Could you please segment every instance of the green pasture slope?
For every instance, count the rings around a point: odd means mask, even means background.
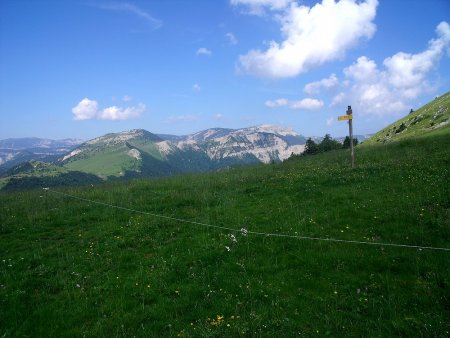
[[[0,337],[384,337],[448,337],[450,329],[450,251],[302,239],[295,236],[305,236],[377,243],[391,243],[450,249],[449,134],[440,132],[433,136],[405,139],[398,142],[356,148],[357,169],[350,169],[348,151],[338,151],[287,161],[281,164],[251,166],[216,173],[117,183],[94,187],[54,189],[85,199],[204,224],[194,224],[106,206],[41,190],[0,193]],[[249,233],[249,231],[293,236],[279,237]],[[237,230],[207,227],[204,223]]]
[[[368,140],[364,142],[366,145],[381,143],[387,143],[413,137],[440,134],[450,134],[450,91],[445,94],[436,98],[432,101],[424,106],[402,118],[378,132]]]

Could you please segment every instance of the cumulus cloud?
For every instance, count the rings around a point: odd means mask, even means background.
[[[401,113],[409,110],[414,99],[418,98],[422,93],[431,91],[433,86],[428,79],[431,72],[437,68],[440,60],[446,53],[450,45],[450,25],[446,22],[441,22],[436,29],[436,38],[429,41],[427,48],[423,51],[415,54],[400,52],[384,59],[382,65],[378,65],[375,61],[365,56],[361,56],[352,64],[343,70],[345,80],[341,83],[334,84],[339,91],[331,100],[330,106],[346,106],[345,101],[354,107],[354,111],[364,115],[376,115],[381,116],[394,113]],[[318,85],[324,83],[334,75],[327,79],[321,80],[305,86],[305,91],[313,92],[327,86]]]
[[[339,105],[339,104],[343,102],[346,96],[347,95],[343,92],[341,92],[339,93],[333,97],[331,104],[331,106]]]
[[[239,42],[238,41],[234,34],[230,32],[229,32],[225,34],[225,36],[228,40],[231,45],[235,45]]]
[[[98,112],[98,118],[102,120],[125,120],[137,117],[141,115],[145,110],[145,105],[140,104],[136,107],[128,107],[124,108],[115,106],[112,106],[104,109],[100,112]]]
[[[96,117],[97,113],[98,105],[97,101],[88,99],[89,98],[84,98],[74,107],[72,108],[72,112],[75,120],[86,120],[91,119]]]
[[[292,109],[305,110],[316,110],[322,108],[324,104],[324,102],[320,100],[310,98],[306,98],[301,100],[295,101],[290,101],[284,98],[279,98],[281,99],[273,100],[269,100],[265,102],[265,105],[269,108],[277,108],[287,106]]]
[[[381,115],[406,110],[407,106],[404,100],[404,96],[400,88],[391,85],[389,80],[390,78],[387,70],[380,70],[374,61],[364,56],[357,59],[357,61],[350,66],[344,69],[344,74],[350,81],[351,85],[349,90],[346,95],[347,100],[351,101],[356,106],[356,110],[363,114],[374,114]]]
[[[365,56],[361,56],[353,64],[348,67],[344,69],[343,74],[344,73],[346,77],[358,82],[373,82],[378,80],[379,76],[379,70],[374,60],[372,60]]]
[[[378,0],[366,0],[359,3],[354,0],[343,0],[336,2],[332,0],[324,0],[311,8],[306,6],[300,6],[297,2],[283,1],[267,1],[235,0],[231,4],[263,5],[273,10],[285,8],[276,18],[281,26],[281,32],[284,38],[283,42],[270,41],[268,50],[264,51],[257,49],[251,50],[246,54],[239,57],[238,67],[241,71],[253,75],[272,78],[293,77],[323,63],[340,58],[344,55],[346,50],[354,46],[362,39],[370,39],[377,29],[373,22],[378,4]]]
[[[334,87],[338,85],[339,81],[335,74],[334,73],[328,78],[322,79],[322,80],[310,83],[309,83],[304,87],[304,91],[310,95],[319,93],[321,88],[324,88],[329,89]]]
[[[450,25],[446,22],[442,22],[437,26],[436,31],[439,38],[430,40],[428,44],[428,49],[421,53],[416,54],[412,54],[400,52],[391,57],[385,59],[383,63],[387,70],[390,83],[397,88],[405,88],[419,85],[424,79],[427,73],[432,69],[433,69],[450,43]]]
[[[290,107],[293,109],[306,110],[317,110],[323,107],[324,103],[323,101],[315,99],[307,98],[298,101],[294,101],[290,103]]]
[[[269,100],[265,102],[265,105],[270,108],[276,108],[284,106],[286,106],[290,103],[289,102],[288,100],[284,98],[279,98],[281,99],[273,100]]]
[[[204,47],[199,48],[196,52],[196,55],[200,55],[211,56],[212,54],[212,52],[208,49]]]
[[[141,115],[145,110],[145,105],[141,103],[137,106],[128,107],[124,108],[115,106],[108,107],[101,110],[98,109],[98,105],[97,101],[84,98],[76,106],[72,108],[72,112],[74,116],[74,120],[87,120],[91,119],[108,120],[124,120],[137,117]]]

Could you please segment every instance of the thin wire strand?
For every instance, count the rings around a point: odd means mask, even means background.
[[[84,198],[72,195],[57,191],[45,188],[47,192],[48,191],[68,197],[79,200],[92,203],[109,207],[114,208],[121,210],[133,212],[137,213],[170,220],[187,223],[204,226],[214,228],[235,232],[242,232],[239,230],[227,227],[215,225],[208,224],[194,221],[187,220],[174,217],[156,214],[129,208],[113,205],[107,203],[91,200]]]
[[[139,210],[124,207],[110,204],[104,202],[96,201],[50,189],[51,188],[43,188],[44,190],[67,197],[95,204],[117,209],[146,215],[159,218],[197,225],[239,233],[256,235],[259,236],[272,237],[291,238],[304,240],[321,241],[366,245],[379,246],[385,246],[407,248],[425,250],[450,251],[450,248],[425,246],[391,243],[375,242],[351,240],[337,239],[325,237],[317,237],[272,233],[259,232],[246,229],[236,229],[228,227],[187,220],[179,218],[157,214]]]

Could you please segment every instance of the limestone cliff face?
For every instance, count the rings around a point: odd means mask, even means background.
[[[165,141],[159,144],[160,150],[165,153],[173,152],[175,149],[180,150],[190,149],[196,151],[202,151],[206,153],[209,159],[216,161],[232,158],[237,160],[245,158],[254,157],[256,162],[268,163],[272,161],[282,161],[288,158],[292,153],[299,154],[304,150],[305,138],[289,128],[285,128],[266,125],[235,130],[231,129],[219,129],[221,128],[210,129],[188,136],[176,141]]]

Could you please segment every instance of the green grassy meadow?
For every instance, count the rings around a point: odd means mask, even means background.
[[[89,157],[83,160],[67,163],[66,166],[69,170],[78,170],[97,175],[103,179],[105,179],[109,176],[122,176],[124,169],[132,169],[138,166],[136,159],[135,159],[127,155],[128,148],[123,145],[121,146],[114,147],[108,151],[96,153],[95,161],[89,158]]]
[[[365,142],[365,144],[385,143],[424,135],[435,135],[436,133],[447,134],[450,132],[450,92],[448,92],[438,97],[437,97],[432,101],[386,127],[378,132]]]
[[[449,337],[450,326],[450,251],[372,245],[300,239],[294,236],[307,236],[382,243],[391,243],[450,248],[450,138],[448,132],[391,143],[356,148],[356,169],[350,169],[349,151],[342,150],[290,160],[283,163],[237,168],[215,173],[115,183],[91,187],[54,189],[77,197],[155,214],[235,229],[234,231],[176,221],[75,199],[41,189],[0,194],[0,337],[7,337],[323,337]],[[240,229],[262,233],[285,234],[294,237],[279,237],[246,233]]]

